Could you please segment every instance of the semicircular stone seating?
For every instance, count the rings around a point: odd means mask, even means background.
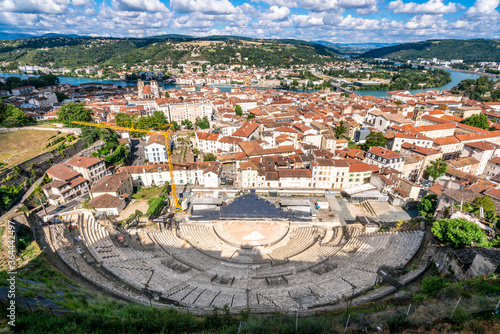
[[[317,307],[337,303],[355,293],[361,293],[373,287],[378,277],[377,271],[381,266],[401,268],[417,253],[425,233],[421,231],[411,231],[396,233],[364,233],[361,225],[340,226],[327,233],[324,229],[309,223],[279,222],[229,222],[221,221],[180,223],[178,230],[145,230],[144,235],[153,246],[147,250],[134,247],[123,247],[113,239],[113,235],[88,212],[79,225],[86,246],[90,253],[101,266],[132,287],[143,289],[148,282],[148,289],[155,291],[168,300],[187,306],[207,309],[227,305],[233,308],[249,307],[255,310],[291,310]]]

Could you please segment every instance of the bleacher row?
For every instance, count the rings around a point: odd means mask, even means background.
[[[88,263],[77,251],[64,224],[58,224],[45,227],[44,230],[46,234],[48,243],[52,250],[58,254],[62,261],[76,273],[85,279],[105,290],[113,294],[134,302],[145,304],[149,304],[149,300],[141,294],[136,293],[122,284],[116,281],[108,279],[100,274],[92,267]],[[162,306],[154,301],[152,303],[155,305]]]
[[[238,249],[220,239],[214,228],[214,223],[181,223],[178,230],[148,230],[145,234],[154,244],[153,250],[147,251],[121,247],[110,240],[110,233],[90,216],[79,217],[85,244],[89,251],[103,267],[129,285],[137,289],[143,289],[150,278],[149,289],[159,293],[170,302],[175,301],[182,305],[206,309],[227,304],[234,308],[249,306],[254,309],[288,309],[306,308],[335,303],[371,288],[378,278],[377,271],[381,266],[402,267],[410,260],[420,247],[424,234],[420,231],[365,234],[359,226],[336,227],[331,241],[321,243],[326,231],[314,226],[292,225],[285,236],[274,245],[264,249]]]

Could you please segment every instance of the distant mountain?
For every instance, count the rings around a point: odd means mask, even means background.
[[[303,64],[321,64],[338,59],[337,52],[330,47],[307,41],[288,39],[258,39],[236,36],[215,36],[199,37],[171,34],[139,38],[87,37],[72,35],[48,34],[41,37],[34,37],[9,41],[0,48],[0,61],[7,61],[20,64],[75,68],[93,65],[120,67],[124,65],[133,65],[140,64],[147,60],[151,62],[176,65],[186,61],[208,61],[213,64],[220,63],[278,67]],[[107,43],[102,43],[103,39],[107,39]]]
[[[500,61],[500,41],[492,39],[471,39],[467,40],[447,39],[441,40],[430,40],[412,43],[405,43],[376,49],[363,53],[358,57],[365,58],[388,58],[394,60],[415,60],[419,58],[429,59],[436,58],[441,60],[462,59],[467,62],[484,61]]]
[[[50,33],[48,33],[46,34],[41,35],[38,37],[70,37],[74,38],[79,37],[84,37],[74,34],[65,35],[67,34]],[[32,35],[31,37],[33,37]]]
[[[0,32],[0,40],[9,40],[25,38],[34,37],[34,35],[25,34],[21,33],[10,33]]]
[[[396,43],[333,43],[325,41],[320,40],[312,42],[326,46],[342,54],[346,54],[353,55],[361,54],[368,51],[382,47],[396,45]]]

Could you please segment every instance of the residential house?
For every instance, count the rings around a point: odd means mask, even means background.
[[[496,157],[492,158],[488,161],[484,171],[484,175],[485,174],[492,177],[497,175],[500,174],[500,157]]]
[[[394,152],[386,148],[378,147],[372,147],[367,153],[365,158],[365,162],[369,164],[375,165],[380,168],[390,168],[394,169],[398,171],[403,171],[403,169],[405,158],[403,155]]]
[[[90,197],[94,198],[104,194],[108,194],[117,197],[127,197],[133,193],[133,186],[132,179],[131,175],[127,172],[122,172],[111,175],[107,175],[103,177],[92,186],[90,193]]]
[[[401,154],[408,156],[418,156],[422,158],[420,161],[420,169],[416,175],[411,180],[416,181],[414,182],[419,182],[425,170],[429,164],[433,161],[442,157],[442,153],[435,149],[426,147],[422,147],[408,143],[404,143],[401,147]]]
[[[491,158],[500,156],[500,146],[496,144],[490,143],[485,141],[483,142],[473,142],[464,144],[460,157],[468,157],[472,156],[480,162],[476,170],[475,174],[480,175],[484,173],[487,165]]]
[[[145,158],[150,162],[163,162],[168,161],[167,150],[165,139],[164,135],[155,133],[146,137],[145,154]]]
[[[198,162],[194,163],[173,164],[173,173],[176,186],[190,184],[198,186],[217,188],[220,184],[220,177],[222,170],[222,165],[218,162]],[[134,186],[148,187],[153,185],[160,186],[171,182],[171,177],[169,167],[167,163],[161,164],[153,164],[133,166],[128,166],[120,167],[117,171],[118,173],[126,171],[132,176],[132,181]]]
[[[50,205],[56,205],[65,204],[71,200],[89,192],[89,182],[79,173],[73,170],[68,166],[63,164],[59,164],[54,166],[47,171],[47,175],[52,179],[52,181],[43,186],[42,189]]]
[[[278,169],[278,175],[280,187],[287,188],[311,188],[312,184],[312,175],[311,170],[307,169]]]
[[[85,178],[92,184],[97,181],[101,179],[106,173],[106,168],[104,159],[96,157],[75,156],[65,163],[70,166],[74,170],[81,174]]]
[[[87,202],[87,206],[93,208],[96,212],[101,213],[105,213],[106,215],[115,216],[119,215],[122,210],[126,207],[126,200],[121,197],[117,197],[106,193],[106,194],[101,195],[93,198]]]
[[[431,148],[433,144],[434,140],[433,139],[417,133],[408,132],[404,133],[396,133],[394,132],[386,135],[387,141],[386,147],[393,151],[401,151],[401,144],[407,143],[421,147],[427,148]]]

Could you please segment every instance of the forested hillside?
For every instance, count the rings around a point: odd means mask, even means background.
[[[337,59],[336,53],[329,48],[319,44],[295,40],[261,40],[230,36],[212,36],[201,38],[178,35],[166,35],[143,38],[110,38],[54,36],[0,41],[0,61],[10,62],[12,68],[22,65],[32,65],[74,68],[92,65],[106,65],[116,67],[124,65],[133,65],[145,62],[169,63],[175,65],[185,60],[198,61],[208,60],[213,63],[240,64],[262,66],[283,66],[308,63],[323,63]]]
[[[476,80],[472,79],[467,79],[460,82],[457,86],[452,89],[452,93],[462,95],[478,101],[489,102],[500,102],[500,81],[496,81],[487,77],[481,77]]]
[[[419,58],[429,59],[433,58],[437,58],[441,60],[462,59],[467,62],[486,61],[500,61],[500,41],[491,39],[477,39],[461,40],[449,39],[447,40],[431,40],[412,43],[405,43],[397,45],[385,47],[369,51],[360,55],[361,58],[387,58],[395,60],[415,60]]]

